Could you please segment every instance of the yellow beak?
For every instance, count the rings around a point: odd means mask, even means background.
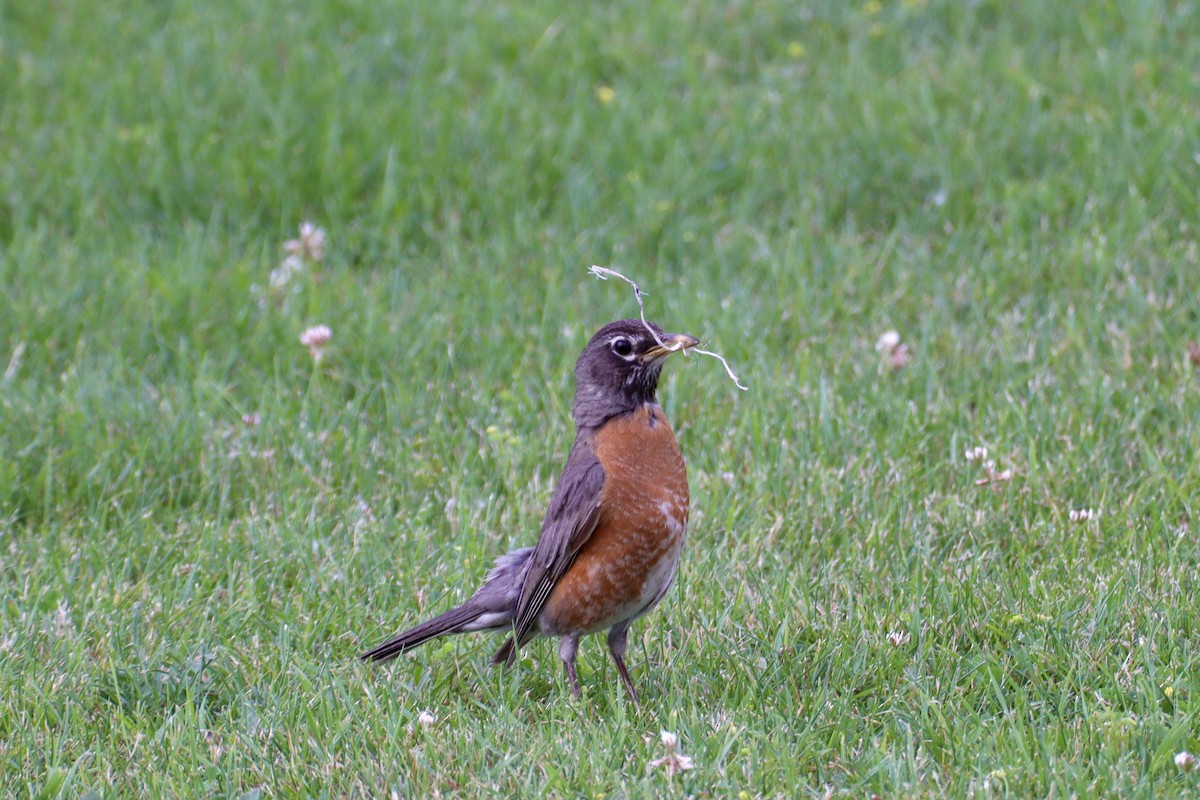
[[[662,339],[662,345],[657,344],[639,357],[639,362],[648,363],[664,358],[672,353],[680,351],[696,346],[699,342],[698,338],[685,334],[663,334]]]

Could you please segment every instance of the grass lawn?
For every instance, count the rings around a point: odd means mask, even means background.
[[[88,0],[0,5],[0,795],[19,797],[958,797],[1200,797],[1200,774],[1176,767],[1177,753],[1200,752],[1200,359],[1187,346],[1200,338],[1200,11],[1166,0],[765,2],[452,3]],[[487,667],[496,637],[452,637],[379,668],[357,662],[359,651],[469,595],[499,552],[531,543],[571,440],[572,363],[597,327],[637,311],[629,287],[587,276],[591,263],[626,271],[648,289],[647,316],[723,352],[750,390],[741,394],[714,360],[675,358],[659,392],[690,466],[693,520],[678,584],[661,607],[634,627],[628,659],[643,707],[628,703],[599,636],[580,648],[581,701],[569,696],[554,643],[536,642],[508,672]],[[308,219],[325,230],[325,252],[284,268],[285,244]],[[669,775],[660,730],[674,733],[694,768]],[[333,331],[319,363],[298,340],[318,323]],[[876,347],[887,330],[900,335],[895,352]]]

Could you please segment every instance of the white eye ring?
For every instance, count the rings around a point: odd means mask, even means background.
[[[633,356],[633,345],[630,340],[624,337],[616,337],[610,343],[610,347],[613,353],[626,360],[632,360]]]

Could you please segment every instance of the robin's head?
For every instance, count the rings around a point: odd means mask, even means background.
[[[576,365],[577,384],[573,412],[578,426],[594,426],[613,416],[633,409],[646,402],[655,400],[655,393],[660,372],[666,357],[672,353],[695,346],[699,340],[686,334],[665,333],[657,325],[636,320],[622,320],[608,324],[595,334],[581,353]]]

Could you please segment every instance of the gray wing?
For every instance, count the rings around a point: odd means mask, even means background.
[[[539,539],[533,550],[514,616],[514,643],[518,646],[527,640],[526,635],[532,627],[558,581],[573,562],[579,550],[595,530],[600,514],[600,501],[606,473],[591,447],[590,439],[578,436],[552,496]]]

